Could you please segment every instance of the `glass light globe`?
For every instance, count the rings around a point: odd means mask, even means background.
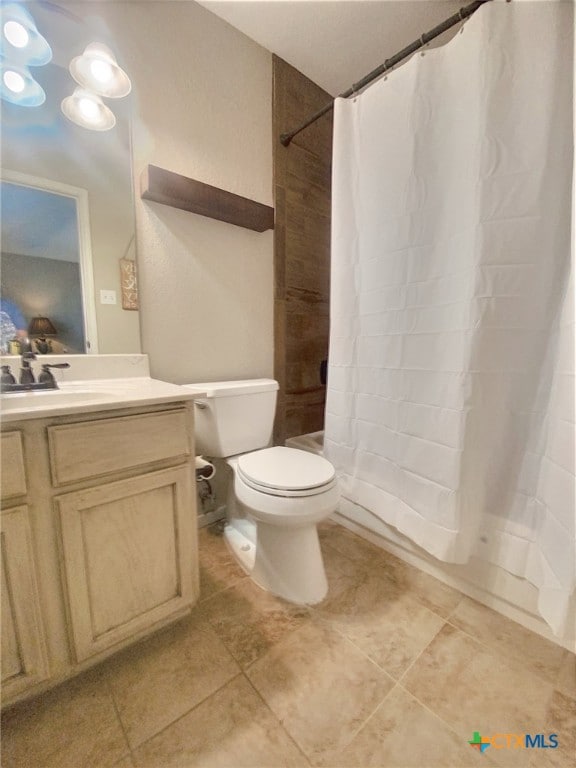
[[[80,99],[78,106],[79,109],[84,118],[88,120],[94,120],[98,117],[99,109],[98,104],[91,99],[85,97]]]
[[[27,46],[30,38],[29,33],[23,25],[16,21],[11,20],[4,23],[4,34],[9,43],[17,48],[23,48]]]
[[[83,128],[96,131],[106,131],[112,129],[116,123],[116,119],[113,113],[101,100],[98,95],[84,88],[77,87],[72,95],[65,98],[61,103],[61,108],[64,115],[75,124]]]
[[[21,74],[12,70],[6,70],[3,75],[3,79],[4,83],[9,90],[15,93],[20,93],[24,90],[25,86],[25,81]]]
[[[118,64],[112,51],[105,43],[94,42],[87,45],[82,56],[77,56],[70,62],[69,69],[73,78],[82,88],[102,97],[109,98],[121,98],[127,95],[131,89],[130,79]]]
[[[90,69],[91,73],[96,80],[101,83],[105,83],[111,81],[114,74],[112,66],[109,62],[99,59],[94,59],[90,64]]]

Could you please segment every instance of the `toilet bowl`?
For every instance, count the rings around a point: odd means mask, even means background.
[[[336,510],[340,495],[334,467],[323,457],[304,451],[283,446],[269,447],[278,385],[272,380],[253,380],[249,381],[200,383],[186,386],[204,395],[195,401],[198,408],[195,430],[198,451],[207,456],[226,458],[233,471],[233,482],[228,494],[225,539],[237,561],[259,586],[291,602],[302,605],[317,604],[327,594],[327,583],[316,525]]]
[[[231,548],[252,578],[259,586],[296,604],[316,604],[324,598],[328,587],[318,537],[316,525],[335,511],[340,495],[334,469],[325,459],[292,448],[274,447],[243,455],[230,463],[234,471],[234,492],[237,516],[231,518],[225,530],[225,536]],[[247,518],[238,517],[238,505],[255,525],[255,535],[247,534]],[[247,544],[252,544],[253,549],[247,549]],[[252,562],[248,559],[253,552]]]

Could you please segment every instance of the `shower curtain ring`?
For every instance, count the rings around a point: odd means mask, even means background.
[[[461,34],[463,31],[468,17],[463,14],[464,9],[462,8],[460,9],[459,9],[458,13],[460,20],[462,23],[458,33]]]

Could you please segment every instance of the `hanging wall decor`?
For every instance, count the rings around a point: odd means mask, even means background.
[[[121,283],[122,307],[125,310],[139,310],[138,291],[136,268],[136,264],[134,260],[124,258],[120,259]]]

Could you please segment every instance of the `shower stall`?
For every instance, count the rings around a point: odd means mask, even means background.
[[[567,638],[574,602],[576,546],[574,492],[574,309],[571,270],[573,251],[573,123],[574,9],[570,3],[490,2],[480,8],[445,47],[422,51],[357,96],[336,100],[334,121],[330,346],[324,453],[338,469],[345,499],[339,514],[404,550],[431,570],[476,582],[477,591],[508,580],[511,591],[526,586],[536,609],[559,638]],[[516,602],[504,589],[504,600]]]

